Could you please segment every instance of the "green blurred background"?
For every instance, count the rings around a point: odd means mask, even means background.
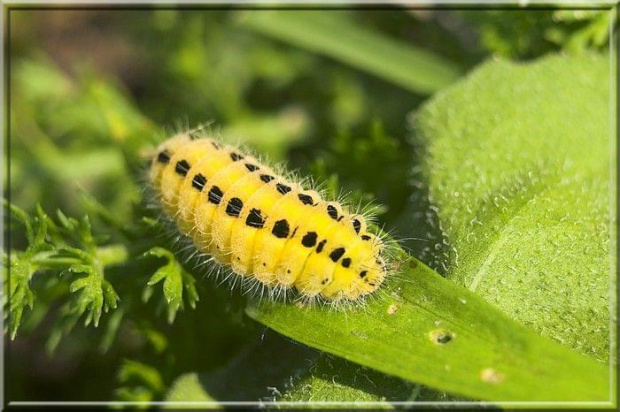
[[[468,73],[472,67],[494,55],[524,61],[555,51],[577,54],[606,47],[610,14],[595,10],[523,9],[483,10],[447,10],[415,9],[300,11],[191,9],[39,10],[13,8],[9,12],[9,61],[10,135],[4,157],[10,167],[10,201],[32,215],[38,202],[50,216],[58,209],[71,216],[91,215],[93,232],[123,242],[113,223],[129,227],[148,214],[141,201],[143,152],[172,131],[208,122],[226,140],[243,143],[322,182],[331,194],[350,193],[354,200],[377,202],[378,223],[394,234],[416,256],[441,273],[441,251],[445,244],[417,166],[418,148],[408,129],[408,117],[430,96]],[[186,308],[169,325],[162,301],[143,302],[142,290],[157,265],[149,260],[131,259],[118,267],[111,267],[106,274],[121,298],[119,308],[103,316],[98,328],[82,326],[81,314],[71,310],[68,286],[62,276],[33,276],[31,284],[38,294],[33,311],[27,310],[16,339],[6,343],[10,400],[130,400],[163,400],[174,379],[188,371],[223,373],[241,361],[257,346],[268,361],[255,367],[270,374],[256,373],[255,381],[216,389],[218,399],[238,400],[271,399],[268,383],[309,372],[321,354],[283,339],[243,316],[243,296],[196,276],[201,299],[195,310]],[[26,244],[24,231],[17,228],[10,233],[11,249],[23,249]],[[402,393],[382,395],[386,399],[405,400],[413,390],[403,383]],[[420,393],[421,400],[447,396]]]

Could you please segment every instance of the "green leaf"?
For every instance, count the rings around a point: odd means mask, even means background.
[[[32,311],[34,304],[35,296],[30,287],[30,282],[34,274],[41,267],[36,258],[38,252],[46,252],[52,247],[46,240],[49,219],[38,205],[37,208],[37,215],[33,217],[29,216],[24,210],[4,200],[3,204],[8,210],[12,218],[18,221],[24,226],[28,243],[28,248],[24,252],[10,251],[8,256],[3,253],[3,288],[2,301],[7,328],[12,339],[16,338],[17,331],[23,319],[24,309],[28,306]]]
[[[29,244],[24,252],[12,252],[9,266],[6,257],[4,265],[10,269],[4,272],[5,287],[3,297],[3,306],[8,309],[4,314],[10,314],[10,320],[7,325],[12,337],[15,337],[26,307],[32,308],[36,297],[42,304],[41,310],[45,311],[49,302],[45,297],[45,291],[33,291],[30,287],[30,282],[35,272],[52,272],[56,274],[69,273],[77,276],[70,276],[69,292],[73,294],[71,299],[60,308],[61,317],[56,320],[47,340],[46,346],[50,354],[56,348],[62,337],[72,330],[79,317],[85,314],[85,325],[92,323],[97,327],[102,313],[117,308],[118,295],[112,286],[104,277],[104,267],[125,262],[128,256],[127,248],[123,245],[116,244],[98,248],[87,215],[79,220],[67,216],[61,211],[57,210],[58,225],[37,205],[35,215],[31,217],[24,211],[6,202],[4,206],[8,206],[12,216],[24,224]],[[56,298],[66,293],[64,288]],[[121,320],[118,317],[116,327]]]
[[[582,53],[586,52],[590,49],[597,48],[601,49],[608,44],[609,36],[617,20],[617,13],[609,9],[601,10],[580,10],[561,10],[554,12],[553,17],[556,21],[570,23],[585,21],[585,25],[578,30],[576,30],[567,37],[563,45],[565,50],[574,53]]]
[[[79,292],[78,296],[74,301],[74,306],[75,312],[81,314],[86,313],[85,324],[87,327],[91,322],[97,327],[103,311],[108,312],[109,309],[115,309],[117,305],[118,296],[109,282],[104,279],[103,269],[100,265],[76,264],[69,267],[69,272],[74,273],[83,274],[84,276],[78,278],[71,283],[69,289],[71,293]]]
[[[378,294],[361,308],[344,311],[334,311],[325,306],[302,308],[294,305],[263,301],[248,307],[247,312],[251,317],[283,334],[310,346],[391,375],[478,399],[501,401],[602,401],[609,399],[608,374],[604,366],[534,333],[515,323],[476,295],[443,278],[416,260],[402,255],[397,257],[400,267]]]
[[[595,9],[577,9],[567,8],[558,4],[544,10],[527,10],[501,9],[479,10],[462,10],[457,13],[466,20],[478,33],[480,45],[494,54],[507,58],[526,58],[530,59],[561,50],[572,53],[586,53],[594,51],[602,51],[609,47],[609,35],[612,31],[610,26],[614,25],[617,19],[617,14],[611,7]]]
[[[454,66],[429,52],[422,50],[398,40],[390,38],[367,27],[360,26],[350,19],[346,12],[333,10],[326,11],[298,10],[254,10],[238,14],[238,20],[242,26],[282,41],[320,53],[384,79],[413,92],[428,93],[438,90],[456,80],[459,74]]]
[[[416,118],[416,125],[429,151],[424,166],[430,180],[431,197],[438,203],[441,221],[456,252],[449,254],[448,272],[469,275],[468,267],[482,268],[484,276],[474,276],[489,298],[500,292],[501,299],[491,299],[517,319],[527,314],[548,328],[536,328],[543,334],[553,327],[565,339],[578,329],[590,329],[589,341],[607,339],[606,326],[585,324],[597,318],[593,314],[607,315],[608,258],[609,143],[604,137],[608,129],[609,76],[604,59],[593,57],[581,59],[553,58],[538,64],[517,66],[501,62],[489,63],[460,84],[439,94]],[[606,367],[518,325],[476,295],[451,283],[412,259],[404,258],[381,294],[363,309],[342,315],[321,307],[305,309],[266,302],[248,308],[248,313],[257,320],[296,340],[386,373],[472,398],[501,401],[516,400],[581,401],[610,399]],[[553,310],[580,313],[581,318],[567,320],[548,316]],[[532,214],[533,230],[522,224],[526,214]],[[590,277],[570,277],[578,268]],[[575,263],[574,254],[593,261]],[[600,309],[582,311],[584,302]],[[510,245],[496,239],[510,234]],[[564,285],[554,291],[546,288],[553,283]],[[605,291],[592,300],[592,291]],[[506,262],[505,272],[495,262]],[[516,213],[520,219],[510,219]],[[606,262],[597,268],[596,262]]]
[[[26,231],[26,235],[27,239],[30,244],[35,241],[35,236],[33,228],[32,229],[31,219],[25,211],[13,204],[8,203],[7,199],[3,199],[3,204],[5,208],[8,208],[11,216],[16,220],[23,224]]]
[[[323,353],[309,369],[309,373],[293,382],[292,387],[282,394],[280,402],[341,402],[350,406],[358,404],[359,406],[388,409],[394,408],[388,402],[395,402],[414,401],[419,390],[419,386],[346,361]],[[323,408],[320,404],[314,407]]]
[[[217,403],[216,399],[212,398],[201,384],[199,375],[195,373],[188,373],[176,379],[168,393],[166,399],[167,402],[194,402],[207,403],[211,409],[223,409],[223,407]],[[205,407],[206,405],[201,404],[200,406]]]
[[[151,402],[160,397],[164,388],[163,379],[157,368],[143,363],[131,360],[125,359],[122,364],[119,370],[117,379],[120,385],[116,392],[116,396],[119,400],[129,402]],[[140,408],[147,408],[148,404],[140,405]]]
[[[5,198],[3,199],[4,207],[8,209],[11,217],[23,225],[26,231],[26,237],[28,241],[28,245],[27,249],[24,253],[25,256],[32,257],[36,252],[48,250],[52,247],[46,240],[48,233],[49,226],[54,224],[53,223],[38,204],[36,207],[36,215],[33,217],[29,216],[25,211],[13,204],[8,203]]]
[[[155,367],[136,361],[126,359],[121,366],[118,375],[118,381],[123,384],[126,384],[134,382],[139,382],[151,390],[155,392],[161,391],[164,387],[161,375]]]
[[[451,251],[445,258],[449,278],[488,300],[510,317],[557,341],[600,360],[609,358],[609,277],[614,271],[610,261],[610,219],[615,223],[610,191],[616,184],[609,178],[615,150],[610,138],[611,123],[610,69],[608,57],[592,55],[580,57],[551,56],[529,64],[516,64],[499,60],[488,62],[471,74],[466,80],[439,94],[414,117],[415,134],[426,146],[424,169],[428,178],[430,195],[438,209],[440,220],[449,240]]]
[[[164,280],[163,287],[163,291],[168,307],[168,322],[172,324],[178,310],[183,307],[183,292],[185,288],[187,296],[186,298],[190,307],[195,308],[195,304],[199,299],[195,285],[195,278],[184,270],[183,266],[177,261],[173,253],[161,247],[155,247],[144,253],[147,255],[159,257],[167,259],[168,263],[157,270],[148,281],[147,286],[150,287]],[[148,288],[144,296],[146,301],[151,296]]]
[[[15,339],[17,332],[22,320],[23,312],[26,306],[32,310],[34,303],[34,295],[30,287],[29,283],[37,268],[31,264],[28,258],[16,253],[11,257],[10,270],[7,270],[6,261],[9,259],[4,259],[3,266],[3,284],[4,292],[2,297],[4,310],[4,315],[11,339]]]

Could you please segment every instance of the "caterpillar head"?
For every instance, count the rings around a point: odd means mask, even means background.
[[[350,299],[355,300],[360,296],[364,296],[372,293],[378,289],[386,278],[387,270],[385,262],[381,256],[383,249],[383,243],[377,236],[367,233],[362,236],[363,251],[357,263],[352,267],[353,275],[346,296]]]
[[[386,276],[386,267],[383,259],[379,256],[372,256],[362,262],[358,268],[357,276],[352,283],[351,291],[356,295],[360,295],[362,296],[370,294],[377,290],[384,281]]]

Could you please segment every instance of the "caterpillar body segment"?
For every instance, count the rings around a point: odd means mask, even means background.
[[[265,224],[265,230],[258,232],[255,239],[253,254],[253,270],[255,275],[258,280],[268,285],[279,285],[287,287],[292,285],[287,285],[280,282],[276,276],[276,268],[283,256],[283,252],[290,238],[295,237],[294,228],[302,218],[307,208],[299,205],[295,192],[291,191],[284,194],[278,192],[280,196],[267,213],[267,218]],[[276,189],[280,183],[276,183]]]
[[[198,202],[208,182],[206,176],[211,176],[232,162],[229,157],[216,155],[215,148],[212,142],[207,142],[212,149],[194,165],[196,166],[191,167],[179,190],[178,197],[178,214],[177,223],[181,232],[193,237],[198,226],[195,220],[195,213]]]
[[[198,251],[212,255],[217,262],[230,268],[235,274],[273,288],[294,289],[303,297],[310,299],[318,297],[332,302],[357,300],[377,290],[385,279],[387,270],[382,256],[383,242],[368,231],[365,219],[362,215],[349,213],[340,203],[324,200],[316,191],[306,190],[298,184],[278,175],[269,167],[234,147],[222,145],[219,141],[207,137],[193,139],[187,134],[181,134],[168,139],[159,146],[151,162],[150,181],[166,215],[177,224],[179,231],[192,239]]]
[[[210,142],[206,140],[201,141],[197,140],[179,146],[175,152],[171,152],[170,164],[175,167],[167,167],[163,169],[160,185],[161,194],[165,210],[171,213],[176,213],[180,210],[177,205],[180,190],[183,184],[187,179],[190,169],[190,165],[195,164],[201,159],[212,155],[212,146]]]
[[[254,274],[254,250],[255,240],[260,230],[265,227],[266,214],[270,211],[272,207],[281,197],[277,191],[276,186],[276,182],[272,182],[264,183],[262,187],[250,196],[243,209],[239,219],[234,223],[231,235],[231,250],[232,256],[231,263],[231,267],[234,272],[241,275]]]

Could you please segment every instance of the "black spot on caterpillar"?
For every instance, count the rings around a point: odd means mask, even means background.
[[[241,199],[235,197],[235,198],[230,199],[230,200],[227,205],[226,210],[226,214],[233,217],[239,217],[241,210],[243,206],[243,203]]]
[[[273,235],[277,237],[278,238],[284,238],[288,237],[290,228],[288,222],[284,219],[283,219],[276,222],[272,231]]]
[[[332,251],[329,256],[332,261],[336,262],[343,256],[345,252],[345,248],[341,247],[339,248],[337,248]]]
[[[164,164],[165,164],[169,163],[170,159],[170,156],[168,152],[164,150],[158,154],[158,162]]]
[[[333,219],[338,220],[338,212],[334,205],[329,204],[331,205],[327,205],[327,209],[329,216]]]
[[[261,214],[261,211],[257,209],[253,208],[250,212],[246,220],[246,225],[256,228],[263,228],[264,226],[264,220]]]
[[[187,161],[183,160],[179,160],[176,165],[175,170],[179,175],[186,176],[190,168],[190,166]]]
[[[360,230],[361,230],[361,221],[360,223],[359,219],[353,219],[352,223],[354,228],[355,232],[359,234]]]
[[[316,245],[317,237],[317,233],[315,232],[308,232],[302,239],[302,245],[306,247],[313,247]]]
[[[223,194],[222,190],[217,186],[213,186],[209,192],[208,195],[208,201],[215,204],[219,204],[222,198]]]
[[[300,193],[299,195],[298,193],[298,197],[301,202],[306,205],[314,205],[314,201],[312,197],[306,194],[304,194]]]
[[[285,185],[281,183],[278,183],[276,186],[279,193],[283,194],[283,195],[288,193],[292,190],[290,186]]]
[[[200,191],[203,189],[207,181],[205,177],[201,174],[196,174],[198,175],[195,175],[192,181],[192,186]]]
[[[253,172],[259,169],[259,167],[255,165],[248,163],[246,163],[245,166],[248,170],[248,171]]]
[[[239,154],[240,153],[232,152],[230,155],[231,159],[234,161],[236,161],[244,159],[244,156]]]

